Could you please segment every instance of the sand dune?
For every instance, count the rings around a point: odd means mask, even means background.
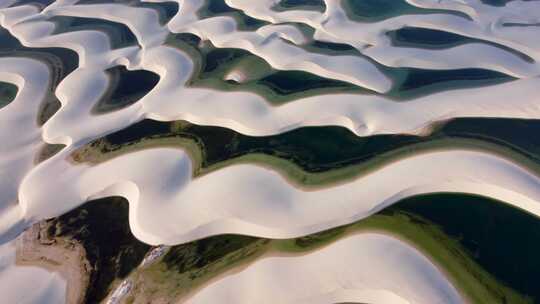
[[[2,301],[6,303],[19,303],[23,304],[42,303],[62,303],[65,301],[66,283],[62,277],[57,273],[52,273],[42,268],[30,266],[15,266],[16,252],[15,241],[12,242],[0,245],[0,291],[2,295]]]
[[[221,125],[249,135],[264,135],[280,133],[300,126],[317,125],[340,125],[348,128],[361,136],[388,133],[419,133],[430,123],[455,117],[499,117],[532,118],[538,117],[537,99],[533,93],[537,83],[537,65],[519,61],[517,57],[505,51],[482,45],[469,45],[461,51],[457,49],[447,50],[456,53],[426,55],[417,49],[404,50],[389,47],[383,38],[374,46],[366,50],[368,56],[370,51],[375,59],[378,55],[377,48],[386,49],[384,56],[398,62],[400,66],[416,66],[413,62],[396,58],[389,52],[393,51],[397,57],[407,53],[411,61],[421,57],[425,61],[443,62],[449,68],[472,67],[465,61],[453,62],[448,60],[459,53],[473,53],[488,48],[495,51],[478,57],[495,62],[507,64],[514,60],[518,65],[502,69],[517,77],[531,78],[485,88],[447,91],[405,103],[397,103],[383,96],[363,95],[323,95],[301,99],[289,104],[277,107],[271,106],[261,97],[252,93],[232,92],[222,92],[206,89],[188,88],[184,86],[194,69],[191,59],[180,51],[164,46],[155,46],[163,35],[159,34],[149,40],[143,37],[149,33],[164,33],[157,29],[157,17],[150,10],[135,14],[139,9],[132,9],[116,14],[122,5],[85,5],[84,9],[73,6],[59,6],[46,10],[47,15],[61,14],[96,17],[107,19],[114,13],[116,22],[125,22],[136,34],[144,49],[128,48],[108,52],[108,44],[103,34],[95,31],[83,31],[30,39],[25,37],[37,37],[33,32],[39,30],[43,34],[43,27],[50,29],[45,20],[8,26],[15,35],[27,44],[35,46],[63,46],[76,50],[81,57],[81,68],[67,77],[56,93],[65,105],[45,128],[46,140],[54,143],[63,136],[75,144],[121,128],[147,117],[163,120],[187,119],[200,124]],[[284,56],[292,46],[280,42],[279,35],[283,34],[283,27],[275,26],[261,27],[262,36],[256,32],[232,32],[226,35],[222,33],[225,28],[234,29],[234,19],[219,17],[190,22],[184,21],[194,19],[193,12],[198,6],[185,0],[182,12],[167,25],[175,31],[187,31],[194,32],[222,47],[245,47],[256,53],[253,48],[266,36],[265,42],[260,51],[272,53],[259,54],[271,64],[276,57],[281,63],[284,57],[296,58],[294,64],[301,62],[296,56]],[[90,115],[85,109],[87,105],[94,104],[105,84],[96,84],[103,70],[119,63],[125,64],[131,69],[143,68],[157,73],[163,78],[157,88],[134,105],[121,111],[100,116]],[[358,68],[343,56],[326,56],[333,59],[327,63],[362,72],[364,77],[375,77],[378,73],[367,72],[371,64]],[[332,78],[336,77],[321,72],[313,63],[321,61],[315,57],[306,61],[309,67],[308,71]],[[80,95],[78,83],[91,83],[92,97]],[[10,9],[2,15],[14,19],[15,9]],[[338,27],[353,30],[358,27],[352,23]],[[79,121],[80,129],[70,130],[74,120]],[[498,70],[492,63],[486,62],[483,66]],[[381,84],[382,74],[379,79],[371,78],[376,83]],[[337,78],[346,80],[356,76],[347,72],[347,79]],[[434,62],[426,66],[435,70]],[[345,33],[336,33],[345,37],[352,36]],[[130,19],[143,20],[134,24]],[[446,17],[430,16],[436,20]],[[340,64],[336,61],[341,59],[346,60]],[[325,106],[331,100],[332,107]],[[387,30],[392,27],[378,26]],[[298,48],[293,52],[304,51]]]
[[[274,171],[254,165],[244,164],[230,166],[195,179],[191,179],[192,169],[191,161],[181,149],[159,148],[134,152],[91,167],[84,165],[73,166],[61,153],[33,170],[22,183],[19,198],[25,220],[30,222],[62,214],[89,199],[117,195],[126,197],[130,203],[130,225],[136,238],[153,245],[164,244],[171,245],[188,242],[213,235],[227,233],[244,234],[272,238],[293,238],[360,220],[401,199],[418,194],[438,192],[463,192],[491,197],[508,203],[534,214],[540,215],[540,179],[522,168],[505,159],[485,153],[461,150],[437,151],[408,157],[390,164],[350,182],[329,188],[307,191],[291,186],[288,181]],[[48,178],[53,173],[57,179]]]
[[[188,303],[209,303],[219,298],[228,303],[397,303],[463,303],[458,293],[428,259],[407,244],[386,235],[371,233],[363,233],[348,237],[324,248],[301,256],[272,256],[264,257],[242,271],[226,275],[207,286],[185,302]]]
[[[41,101],[45,98],[47,91],[50,76],[48,66],[36,60],[23,58],[11,58],[0,58],[0,64],[2,68],[0,72],[0,80],[14,84],[19,88],[16,98],[9,104],[1,109],[0,114],[0,160],[0,212],[0,227],[10,227],[19,220],[17,213],[13,210],[17,205],[19,186],[25,175],[33,168],[35,155],[40,148],[42,141],[40,131],[37,125],[37,115]],[[13,136],[13,132],[17,132],[17,136]]]
[[[130,200],[130,225],[136,237],[150,244],[178,244],[217,234],[234,233],[288,239],[359,220],[404,197],[433,192],[466,192],[498,199],[540,216],[539,178],[508,160],[487,153],[459,150],[438,151],[407,157],[348,183],[311,192],[293,187],[287,180],[270,169],[248,164],[231,166],[193,180],[191,161],[182,150],[165,148],[135,152],[92,167],[68,162],[69,153],[88,142],[147,118],[169,121],[183,119],[199,124],[222,126],[250,135],[274,135],[303,126],[340,125],[360,136],[425,132],[433,123],[456,117],[497,117],[539,119],[540,107],[537,91],[540,80],[540,45],[538,41],[540,2],[515,0],[502,7],[492,7],[475,0],[451,1],[407,0],[417,7],[444,9],[447,13],[402,15],[373,22],[351,20],[339,0],[326,0],[326,12],[298,10],[273,11],[276,1],[226,0],[227,5],[268,23],[249,29],[242,28],[236,18],[224,15],[201,18],[202,0],[178,0],[181,10],[167,25],[160,25],[156,10],[113,4],[74,5],[75,1],[59,1],[42,10],[30,5],[11,7],[12,1],[0,3],[0,25],[28,47],[62,47],[76,51],[80,58],[79,67],[61,81],[55,92],[63,107],[41,128],[36,123],[39,105],[48,90],[50,67],[34,59],[0,57],[0,81],[16,84],[19,90],[16,99],[0,111],[0,240],[5,243],[22,228],[38,220],[58,216],[90,199],[118,194]],[[302,258],[266,258],[240,273],[217,282],[192,299],[195,303],[226,296],[241,302],[264,302],[277,295],[283,303],[303,301],[309,303],[346,302],[460,302],[456,292],[428,261],[410,247],[387,237],[371,235],[353,238]],[[244,49],[264,60],[276,70],[298,70],[371,90],[374,94],[328,94],[299,98],[283,105],[273,106],[263,97],[254,93],[197,88],[187,85],[198,67],[186,52],[164,44],[169,33],[192,33],[220,48]],[[388,71],[400,73],[402,68],[441,70],[480,68],[507,74],[517,80],[487,87],[446,90],[400,103],[385,94],[397,84]],[[155,72],[162,78],[155,88],[133,105],[98,116],[90,112],[110,85],[105,70],[118,65]],[[138,45],[112,50],[109,38],[104,32],[88,29],[54,35],[53,15],[97,18],[125,24],[137,38]],[[393,45],[386,33],[405,27],[415,27],[445,31],[472,38],[477,42],[439,49]],[[292,294],[277,282],[252,287],[267,297],[255,299],[256,294],[227,291],[240,282],[248,287],[253,275],[271,280],[273,271],[287,278],[297,275],[310,276],[312,265],[324,263],[327,282],[306,282]],[[30,275],[45,286],[36,297],[58,298],[65,287],[49,274],[32,274],[14,265],[8,249],[0,255],[4,262],[0,280],[15,276],[14,285]],[[380,261],[377,269],[366,267],[367,272],[347,272],[347,280],[336,283],[337,270],[348,266],[336,263],[350,260],[349,252],[360,251],[354,262]],[[336,55],[309,48],[314,39],[350,45],[357,54]],[[37,166],[32,161],[43,142],[69,146],[60,153]],[[393,269],[399,257],[407,259],[407,268]],[[380,256],[385,247],[395,249],[395,256]],[[381,282],[368,283],[366,278],[376,276]],[[21,295],[9,293],[16,303]]]

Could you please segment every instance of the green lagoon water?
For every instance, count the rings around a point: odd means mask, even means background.
[[[6,106],[12,102],[15,98],[18,91],[17,87],[13,84],[4,82],[0,82],[0,109]]]
[[[51,78],[47,95],[41,103],[37,121],[39,125],[43,125],[60,107],[60,103],[54,93],[58,84],[70,73],[78,67],[79,59],[75,51],[65,48],[34,48],[23,46],[10,32],[5,29],[0,27],[0,57],[27,57],[36,59],[48,65],[51,72],[50,76]]]

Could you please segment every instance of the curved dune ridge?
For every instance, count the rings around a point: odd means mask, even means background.
[[[27,221],[57,216],[79,205],[81,201],[114,195],[125,196],[130,202],[130,222],[132,230],[136,237],[147,243],[172,245],[187,242],[217,234],[245,234],[270,238],[292,238],[346,224],[368,216],[403,198],[419,194],[437,192],[463,192],[496,198],[540,216],[540,179],[526,170],[500,157],[480,152],[466,151],[444,151],[425,153],[399,160],[362,177],[338,186],[310,191],[295,188],[276,172],[254,165],[245,164],[230,166],[195,179],[191,178],[192,162],[182,150],[168,148],[157,148],[131,153],[92,167],[83,165],[73,166],[69,161],[53,159],[42,164],[28,175],[20,187],[20,206]],[[54,174],[57,179],[49,179],[50,174]],[[46,195],[52,192],[54,196]]]
[[[426,134],[437,124],[452,118],[477,117],[539,119],[540,105],[537,89],[540,84],[540,45],[536,38],[540,30],[540,2],[516,0],[498,8],[476,0],[405,0],[420,10],[437,10],[430,13],[406,14],[374,20],[354,16],[342,0],[325,0],[325,10],[275,8],[280,0],[222,0],[227,9],[210,8],[204,0],[177,0],[179,11],[165,23],[163,12],[148,7],[113,3],[82,4],[74,0],[58,0],[44,7],[12,1],[0,2],[0,25],[25,46],[33,48],[62,48],[75,51],[79,58],[78,67],[62,79],[54,73],[54,61],[45,62],[27,52],[0,54],[0,81],[18,86],[15,99],[0,109],[0,243],[8,243],[32,223],[63,214],[89,200],[113,195],[126,197],[130,203],[129,222],[134,236],[151,245],[184,243],[215,235],[231,233],[273,238],[298,237],[360,220],[403,198],[424,193],[461,192],[495,198],[540,217],[540,178],[512,161],[491,153],[459,149],[448,149],[407,156],[359,177],[336,185],[310,190],[294,187],[291,182],[272,169],[253,164],[237,164],[194,178],[192,161],[183,150],[161,147],[126,154],[93,166],[74,163],[69,155],[90,142],[148,118],[163,121],[185,120],[197,124],[225,127],[246,135],[267,136],[307,126],[343,126],[359,137],[386,134]],[[330,302],[425,303],[462,302],[459,295],[432,263],[411,247],[390,236],[369,234],[355,236],[302,257],[266,257],[237,274],[214,282],[189,300],[199,304],[228,296],[234,302],[326,303]],[[247,75],[243,69],[231,70],[219,81],[251,83],[275,71],[300,71],[363,89],[368,93],[323,93],[313,96],[300,94],[288,103],[273,105],[266,96],[245,90],[227,90],[194,86],[191,82],[204,65],[187,50],[166,43],[176,33],[190,33],[201,39],[197,47],[242,49],[266,62],[273,70]],[[512,81],[460,89],[449,80],[429,94],[407,100],[397,100],[391,95],[410,71],[457,71],[467,69],[486,70],[508,76]],[[96,105],[110,92],[111,78],[107,71],[119,67],[160,76],[158,82],[148,86],[148,92],[111,110],[95,113]],[[472,40],[434,49],[420,43],[397,44],[388,33],[405,27],[427,29],[455,34]],[[55,20],[62,16],[110,21],[110,28],[122,23],[138,42],[118,46],[105,31],[83,25],[57,32]],[[59,79],[54,93],[62,105],[42,127],[36,123],[41,105]],[[67,145],[61,152],[38,164],[36,158],[44,143]],[[286,278],[305,276],[305,287],[292,292],[284,281],[270,283],[276,273]],[[42,276],[50,285],[51,298],[64,292],[58,278]],[[9,271],[26,275],[11,259],[6,259],[0,277]],[[245,288],[256,277],[269,282],[264,290]],[[366,272],[347,271],[346,260],[366,265]],[[328,281],[310,282],[314,265],[322,265],[320,277]],[[313,47],[315,41],[324,42],[328,49]],[[244,292],[229,288],[244,286]],[[341,280],[343,271],[351,275]],[[162,0],[142,1],[159,4]],[[393,254],[383,255],[391,247]],[[348,51],[340,54],[338,46]]]
[[[320,250],[300,256],[265,256],[240,272],[228,274],[213,282],[189,299],[188,303],[207,303],[217,299],[230,303],[387,303],[463,303],[460,295],[429,260],[409,245],[386,235],[374,233],[361,233],[348,237]]]

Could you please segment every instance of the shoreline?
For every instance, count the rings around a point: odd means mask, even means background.
[[[120,144],[112,144],[108,142],[94,141],[104,145],[96,147],[89,143],[70,152],[68,159],[75,165],[85,165],[94,166],[129,154],[151,149],[168,148],[177,149],[186,153],[194,166],[192,177],[196,179],[224,168],[243,164],[258,166],[278,173],[292,185],[299,189],[310,191],[332,187],[347,183],[389,165],[404,159],[427,153],[433,153],[441,151],[474,151],[488,154],[512,161],[526,170],[536,175],[540,175],[540,165],[536,164],[532,154],[514,145],[495,138],[483,138],[450,136],[411,143],[384,151],[368,159],[323,171],[309,171],[288,159],[265,153],[257,152],[249,152],[202,167],[205,151],[193,137],[174,135],[144,137],[140,139]],[[352,175],[344,173],[341,174],[350,177],[340,178],[336,181],[317,181],[306,184],[302,184],[301,180],[306,180],[300,176],[315,176],[334,175],[353,169],[360,172]],[[111,149],[106,152],[99,150],[104,148]]]
[[[333,240],[314,249],[303,252],[289,252],[280,250],[271,245],[262,253],[255,258],[248,259],[244,261],[239,262],[239,264],[232,267],[202,283],[194,289],[188,292],[182,297],[172,302],[175,303],[187,303],[189,300],[203,289],[233,274],[239,273],[250,267],[252,263],[258,262],[267,258],[278,257],[289,257],[293,258],[311,254],[329,247],[336,243],[358,235],[365,235],[369,234],[386,236],[396,240],[408,246],[418,253],[423,258],[427,259],[440,273],[450,284],[463,300],[462,304],[471,304],[470,297],[465,294],[461,289],[457,287],[452,277],[443,267],[421,248],[405,237],[395,233],[375,228],[369,228],[367,229],[361,229],[357,231],[353,231],[344,237]]]
[[[86,291],[89,283],[91,267],[86,259],[86,252],[82,246],[78,243],[61,238],[49,239],[44,236],[41,229],[46,227],[46,222],[39,222],[30,227],[17,239],[16,254],[16,265],[27,265],[40,267],[48,271],[57,273],[66,280],[67,285],[66,292],[66,303],[71,304],[80,304],[84,303]]]

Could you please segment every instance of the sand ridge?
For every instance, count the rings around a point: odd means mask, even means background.
[[[237,20],[226,15],[201,19],[197,12],[205,2],[196,0],[178,0],[181,10],[170,22],[161,26],[156,11],[117,4],[76,5],[72,0],[56,2],[43,10],[31,5],[8,7],[10,2],[0,4],[0,24],[25,45],[33,47],[62,47],[77,51],[80,66],[61,81],[55,92],[63,107],[41,128],[35,122],[39,102],[43,100],[51,77],[49,68],[39,61],[27,58],[0,58],[0,80],[15,84],[19,89],[16,99],[0,111],[0,154],[0,235],[5,243],[18,231],[41,219],[58,216],[90,199],[119,194],[130,200],[130,224],[135,236],[150,244],[178,244],[217,234],[237,233],[275,238],[286,238],[308,234],[361,219],[402,198],[432,192],[463,192],[496,198],[540,216],[539,178],[510,161],[490,154],[471,151],[441,151],[409,157],[349,183],[312,192],[296,189],[274,171],[249,164],[228,167],[198,179],[191,179],[191,162],[183,151],[164,148],[136,152],[93,167],[72,164],[67,159],[71,152],[92,140],[147,118],[168,121],[183,119],[199,124],[223,126],[248,135],[276,134],[304,126],[338,125],[348,128],[358,136],[384,134],[421,133],[432,123],[456,117],[494,117],[538,119],[540,111],[537,89],[540,79],[538,27],[533,25],[540,20],[540,2],[514,1],[501,8],[490,7],[476,0],[456,1],[407,0],[417,7],[435,8],[467,14],[468,19],[452,14],[403,15],[374,22],[351,21],[339,0],[325,0],[327,8],[323,13],[298,10],[279,12],[270,10],[276,1],[226,0],[227,4],[251,16],[271,23],[252,31],[239,29]],[[279,106],[272,105],[261,96],[247,92],[226,92],[187,86],[196,67],[188,53],[164,44],[169,33],[192,33],[220,48],[235,48],[247,50],[265,60],[276,70],[298,70],[356,85],[381,94],[331,94],[307,97]],[[480,68],[496,71],[515,77],[514,81],[487,87],[444,91],[400,103],[384,95],[394,84],[378,65],[394,68],[406,67],[436,70]],[[108,79],[104,70],[118,65],[152,71],[161,77],[157,86],[135,104],[107,114],[95,115],[90,111],[107,89]],[[83,30],[53,35],[54,24],[48,20],[52,15],[100,18],[125,24],[135,35],[139,45],[112,50],[108,35],[96,30]],[[444,49],[393,46],[385,33],[406,26],[442,30],[491,43],[470,43]],[[309,40],[293,23],[304,23],[314,29],[314,39],[352,45],[360,54],[335,56],[310,51],[304,46]],[[43,142],[68,145],[63,151],[37,166],[33,164],[34,156]],[[399,289],[391,295],[384,291],[351,291],[351,298],[388,300],[404,290]],[[422,266],[410,271],[421,287],[429,288],[429,282],[422,281]],[[48,277],[54,296],[62,293],[62,284]],[[309,301],[324,301],[326,295],[315,295]],[[404,300],[414,300],[414,293],[405,293]],[[425,299],[435,300],[439,295],[428,293]],[[10,262],[8,268],[14,273],[20,270]],[[343,297],[330,292],[327,299]],[[420,254],[409,254],[411,258],[420,259]]]

